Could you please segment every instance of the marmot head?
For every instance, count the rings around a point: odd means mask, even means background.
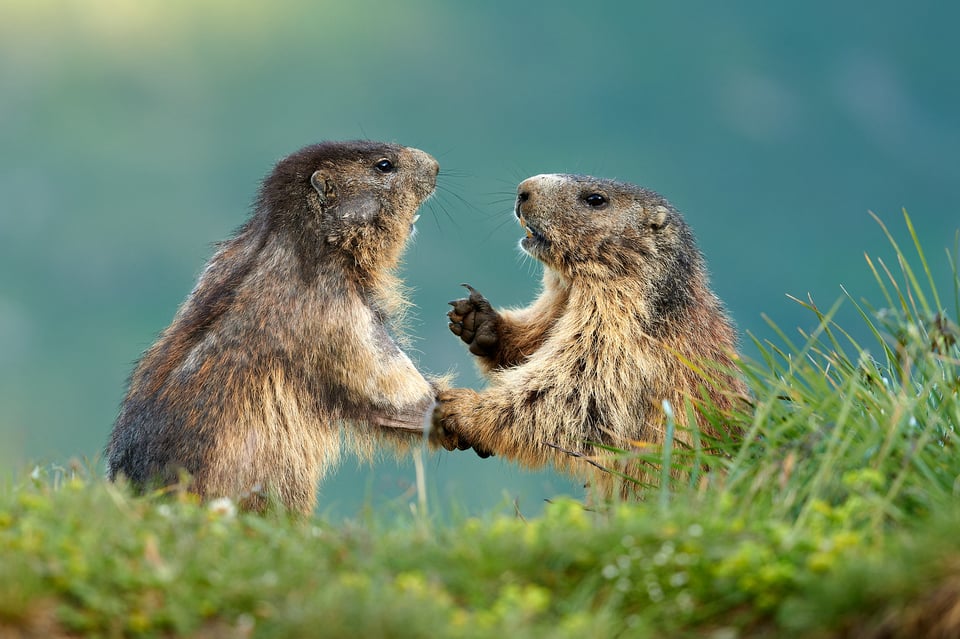
[[[268,226],[273,230],[286,233],[296,244],[300,258],[311,262],[333,252],[343,254],[346,261],[371,271],[395,267],[417,216],[417,209],[435,188],[439,165],[433,157],[419,149],[370,141],[345,142],[326,142],[306,147],[281,160],[264,180],[258,201],[258,213],[266,217]]]
[[[521,240],[521,247],[528,253],[567,278],[629,278],[650,281],[673,279],[699,271],[701,259],[689,229],[679,213],[662,197],[654,192],[631,184],[587,176],[563,174],[543,174],[526,179],[519,185],[515,212],[526,232],[526,237]]]

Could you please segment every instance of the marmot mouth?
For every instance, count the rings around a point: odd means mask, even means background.
[[[521,240],[521,246],[525,249],[529,250],[537,246],[545,247],[550,244],[545,236],[536,228],[528,223],[524,216],[518,213],[520,223],[526,233],[526,237]]]
[[[416,229],[415,225],[416,223],[419,219],[420,218],[420,214],[416,214],[412,219],[410,225],[410,233],[411,235],[415,233]]]

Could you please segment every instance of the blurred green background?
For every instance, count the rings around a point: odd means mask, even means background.
[[[906,241],[899,209],[908,208],[940,273],[960,219],[960,84],[956,30],[960,5],[889,2],[858,3],[648,2],[275,2],[133,0],[6,0],[0,7],[0,468],[6,479],[35,461],[61,463],[75,456],[97,459],[110,431],[132,364],[172,317],[216,243],[244,221],[259,181],[277,159],[310,142],[367,137],[419,147],[436,155],[442,166],[440,192],[428,206],[406,260],[406,280],[415,289],[414,356],[427,372],[455,371],[461,385],[481,385],[464,348],[446,331],[445,304],[467,280],[500,305],[523,305],[537,290],[540,270],[515,247],[521,234],[510,214],[515,185],[526,176],[543,172],[583,172],[631,181],[659,191],[685,212],[708,259],[715,286],[742,330],[769,337],[761,312],[787,329],[811,325],[810,317],[784,295],[811,293],[826,307],[840,296],[841,283],[857,295],[876,296],[862,254],[892,255],[868,209],[879,213]],[[526,515],[558,493],[580,494],[577,484],[548,472],[525,472],[499,459],[479,460],[471,452],[430,455],[425,466],[435,504],[469,512],[509,507],[515,498]],[[406,509],[414,474],[410,462],[387,459],[370,467],[348,461],[321,490],[321,511],[352,517],[366,507]]]

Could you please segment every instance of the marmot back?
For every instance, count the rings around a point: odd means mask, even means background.
[[[307,513],[314,507],[317,481],[339,461],[342,431],[357,449],[370,451],[381,434],[421,434],[423,415],[431,407],[435,391],[393,340],[391,322],[406,304],[395,272],[421,203],[434,191],[439,165],[429,154],[394,144],[361,141],[323,143],[307,147],[280,161],[262,185],[253,215],[213,256],[170,325],[137,364],[107,448],[108,478],[124,475],[140,488],[176,482],[181,469],[192,475],[191,489],[205,497],[227,496],[238,499],[245,508],[263,509],[273,497],[289,508]]]
[[[526,233],[521,248],[544,264],[543,291],[531,307],[497,312],[478,292],[452,303],[450,329],[468,344],[491,383],[484,392],[456,388],[442,393],[434,417],[433,439],[448,449],[472,447],[482,454],[495,453],[535,467],[550,462],[579,474],[593,474],[594,468],[572,455],[605,455],[590,442],[630,450],[636,442],[661,443],[665,435],[664,400],[670,402],[680,425],[686,425],[685,400],[699,400],[704,392],[717,410],[729,410],[746,389],[735,373],[736,335],[719,300],[709,288],[704,261],[682,216],[659,194],[630,184],[577,175],[538,175],[519,184],[515,212]],[[641,480],[649,479],[649,472],[636,462],[617,469]],[[599,473],[597,483],[608,493],[613,492],[613,476]],[[707,435],[720,436],[711,424],[700,416],[698,425]],[[694,368],[713,372],[711,384],[701,377]],[[676,438],[689,444],[690,432],[680,429]]]

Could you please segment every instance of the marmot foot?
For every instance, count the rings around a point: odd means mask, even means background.
[[[475,355],[485,357],[493,357],[499,347],[499,332],[500,316],[485,297],[468,284],[462,284],[470,293],[470,297],[449,302],[453,309],[446,314],[450,320],[449,329],[468,345],[470,352]]]

